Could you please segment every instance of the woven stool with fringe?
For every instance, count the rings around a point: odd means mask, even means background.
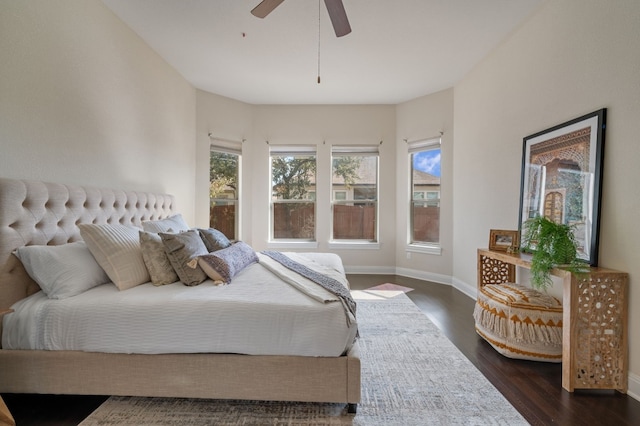
[[[493,346],[500,353],[507,357],[537,361],[556,362],[562,362],[562,304],[558,299],[523,285],[511,283],[485,285],[479,289],[474,312],[475,326],[477,333]]]

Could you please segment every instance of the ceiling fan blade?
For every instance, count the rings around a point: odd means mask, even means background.
[[[285,0],[263,0],[250,12],[255,16],[260,18],[264,18]]]
[[[324,0],[335,32],[337,37],[341,37],[350,33],[351,29],[342,0]]]

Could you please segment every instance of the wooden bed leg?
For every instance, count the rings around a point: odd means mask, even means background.
[[[16,424],[14,419],[8,409],[8,408],[1,397],[0,398],[0,425],[15,426]]]
[[[349,414],[356,414],[357,410],[357,403],[348,403],[347,406],[347,410]]]

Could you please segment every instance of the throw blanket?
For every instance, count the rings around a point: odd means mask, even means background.
[[[280,252],[272,251],[263,251],[259,253],[259,259],[261,264],[274,273],[289,282],[297,288],[315,299],[324,303],[332,301],[332,300],[321,297],[314,291],[297,282],[293,282],[280,271],[263,257],[266,256],[292,271],[314,282],[337,297],[335,300],[339,300],[345,309],[345,315],[349,326],[356,316],[356,303],[352,297],[348,289],[344,284],[328,275],[317,271],[308,266],[303,264]],[[299,257],[298,260],[303,260]]]

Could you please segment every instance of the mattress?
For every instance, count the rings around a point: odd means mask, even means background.
[[[342,304],[328,291],[324,302],[305,294],[257,262],[240,272],[228,286],[216,286],[210,280],[192,288],[178,282],[160,287],[147,283],[121,292],[111,283],[98,286],[76,296],[60,300],[49,299],[41,291],[13,305],[14,313],[3,317],[2,349],[73,350],[92,352],[155,354],[166,353],[232,353],[257,355],[339,356],[345,353],[354,341],[357,328],[357,321],[346,321]],[[339,256],[327,253],[307,253],[304,257],[344,273]]]

